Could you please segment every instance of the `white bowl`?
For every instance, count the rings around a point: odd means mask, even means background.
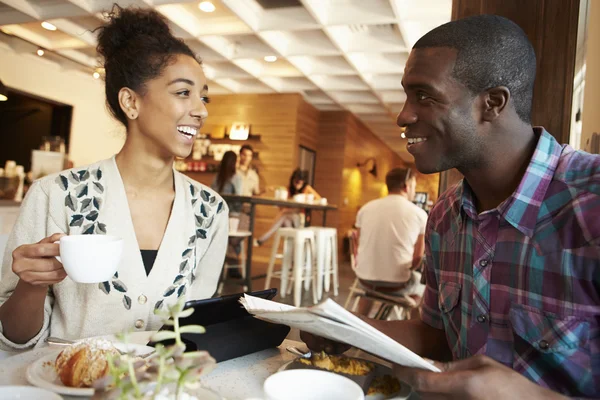
[[[0,386],[0,400],[12,400],[16,399],[21,400],[62,400],[61,396],[57,394],[47,390],[33,387],[25,386]]]
[[[363,391],[359,385],[346,377],[329,372],[316,370],[301,369],[278,372],[267,378],[263,386],[265,394],[267,400],[364,400],[364,395]]]

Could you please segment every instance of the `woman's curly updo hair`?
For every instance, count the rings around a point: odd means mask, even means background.
[[[127,126],[127,118],[119,104],[118,93],[125,86],[143,95],[146,82],[161,75],[164,69],[173,59],[176,55],[183,54],[196,59],[195,53],[181,40],[175,37],[172,33],[165,18],[157,12],[150,9],[122,8],[116,4],[108,15],[109,21],[103,26],[99,28],[97,52],[104,57],[105,79],[105,90],[108,107],[115,118]]]

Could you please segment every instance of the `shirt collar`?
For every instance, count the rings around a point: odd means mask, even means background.
[[[525,235],[529,237],[533,235],[537,222],[538,215],[549,185],[553,178],[563,147],[542,127],[534,127],[534,133],[539,137],[534,153],[523,177],[516,191],[496,208],[497,212],[508,222]],[[467,182],[463,179],[462,190],[462,206],[467,215],[473,219],[477,219],[477,213],[474,205],[472,191]]]

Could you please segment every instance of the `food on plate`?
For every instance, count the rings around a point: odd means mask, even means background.
[[[342,356],[328,355],[324,352],[314,354],[310,359],[300,358],[299,362],[306,365],[327,370],[332,372],[350,375],[366,376],[374,370],[374,364],[366,361]]]
[[[111,355],[115,356],[119,354],[118,351],[111,342],[101,339],[90,339],[81,341],[67,347],[57,356],[54,366],[60,380],[65,386],[74,387],[91,387],[94,381],[105,376],[108,372],[109,368],[107,356]]]
[[[396,393],[400,391],[401,385],[399,381],[395,377],[388,375],[381,375],[383,376],[378,376],[373,379],[366,395],[378,394],[382,394],[385,396],[389,396]]]

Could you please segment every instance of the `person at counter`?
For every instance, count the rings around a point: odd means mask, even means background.
[[[275,221],[268,231],[259,238],[254,241],[254,245],[258,247],[268,240],[280,227],[300,227],[302,223],[303,212],[297,209],[285,208],[281,208],[275,219]],[[322,198],[313,187],[307,183],[307,179],[308,173],[298,168],[291,174],[288,191],[290,199],[296,195],[301,194],[307,196],[312,196],[313,200],[319,200]]]
[[[250,145],[246,144],[241,147],[239,154],[238,174],[242,177],[242,187],[241,196],[251,196],[263,194],[260,187],[260,179],[256,169],[252,167],[254,152],[253,148]]]
[[[237,155],[232,151],[228,151],[224,153],[218,169],[217,174],[214,179],[211,188],[221,194],[228,195],[241,195],[243,188],[243,182],[242,177],[238,174],[236,169],[237,159]]]
[[[200,62],[186,44],[173,36],[164,17],[155,11],[115,7],[106,24],[99,29],[97,51],[103,56],[106,74],[105,91],[109,110],[126,128],[125,144],[117,155],[109,159],[49,176],[35,182],[28,192],[7,245],[0,276],[0,348],[16,350],[38,346],[50,335],[68,339],[77,339],[134,330],[158,330],[162,325],[161,317],[153,312],[177,302],[178,298],[197,299],[209,298],[215,293],[225,254],[228,234],[228,207],[217,193],[173,170],[174,157],[185,158],[190,154],[194,139],[207,117],[207,81]],[[64,235],[107,234],[121,237],[124,241],[123,256],[117,272],[111,281],[98,284],[78,284],[67,277],[62,265],[55,257],[59,255],[59,245],[54,243]],[[183,261],[189,267],[179,270]]]
[[[536,53],[523,30],[511,21],[499,16],[481,15],[453,21],[437,27],[416,42],[408,59],[401,81],[408,97],[397,119],[408,140],[408,149],[421,173],[432,173],[457,168],[465,178],[442,195],[432,210],[426,230],[426,287],[420,320],[400,321],[369,321],[372,325],[423,357],[454,361],[440,366],[442,373],[396,367],[396,375],[414,388],[424,398],[485,399],[521,399],[598,398],[600,394],[600,200],[600,156],[588,154],[558,143],[544,128],[531,126],[532,102],[536,68]],[[326,346],[335,351],[333,344],[304,335],[313,351]]]

